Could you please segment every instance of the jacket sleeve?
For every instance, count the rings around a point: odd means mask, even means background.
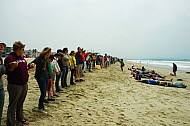
[[[0,65],[0,76],[6,73],[6,69],[4,65],[2,65],[4,64]]]
[[[14,57],[13,59],[9,54],[9,56],[5,58],[4,62],[5,70],[6,68],[6,73],[4,74],[8,74],[7,75],[12,73],[12,71],[10,71],[10,67],[9,63],[14,61]]]
[[[37,64],[39,59],[39,57],[37,57],[37,58],[33,60],[33,61],[28,64],[28,68],[30,69],[30,66],[32,63]]]

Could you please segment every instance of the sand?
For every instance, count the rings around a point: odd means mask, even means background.
[[[190,74],[188,74],[184,71],[178,71],[176,77],[168,76],[172,70],[170,69],[150,67],[145,65],[145,68],[152,69],[169,79],[173,78],[175,82],[178,79],[182,79],[183,81],[188,87],[184,89],[179,88],[159,86],[143,84],[134,80],[131,76],[127,68],[132,66],[132,63],[126,61],[123,73],[120,69],[120,65],[121,64],[117,63],[106,69],[96,70],[91,73],[85,72],[85,82],[81,82],[76,84],[69,87],[59,94],[61,96],[56,98],[56,101],[45,104],[48,109],[48,114],[39,113],[31,110],[37,107],[40,92],[36,81],[34,78],[34,70],[29,71],[30,76],[28,84],[29,84],[29,88],[26,100],[24,104],[24,110],[25,116],[30,122],[30,126],[118,126],[140,126],[144,125],[149,126],[161,126],[159,125],[168,126],[189,126],[190,122]],[[4,126],[6,122],[6,115],[8,103],[8,95],[5,81],[5,90],[6,96],[4,108],[3,118],[2,120]],[[135,66],[141,67],[141,64],[135,64]],[[69,83],[69,77],[68,80]]]

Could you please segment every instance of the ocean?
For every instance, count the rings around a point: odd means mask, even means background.
[[[145,60],[144,59],[140,60],[126,60],[128,61],[143,64],[141,65],[145,64],[147,65],[159,67],[169,68],[173,69],[172,68],[174,62],[177,66],[178,68],[178,70],[189,71],[190,71],[190,60],[168,60],[162,59],[156,60],[158,59],[154,60],[156,59],[149,60]]]

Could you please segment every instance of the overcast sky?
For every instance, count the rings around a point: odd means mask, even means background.
[[[186,58],[190,59],[190,0],[0,0],[0,41],[6,42],[8,46],[11,46],[15,40],[20,40],[26,44],[26,49],[31,49],[35,48],[40,51],[47,46],[51,47],[54,51],[59,48],[68,47],[70,51],[73,50],[80,46],[87,50],[91,51],[99,52],[102,54],[106,53],[123,58]]]

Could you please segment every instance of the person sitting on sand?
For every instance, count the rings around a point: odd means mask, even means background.
[[[144,66],[142,66],[142,71],[145,71],[146,70]]]
[[[140,71],[137,71],[134,77],[136,81],[137,80],[141,80],[142,76],[141,77]]]

